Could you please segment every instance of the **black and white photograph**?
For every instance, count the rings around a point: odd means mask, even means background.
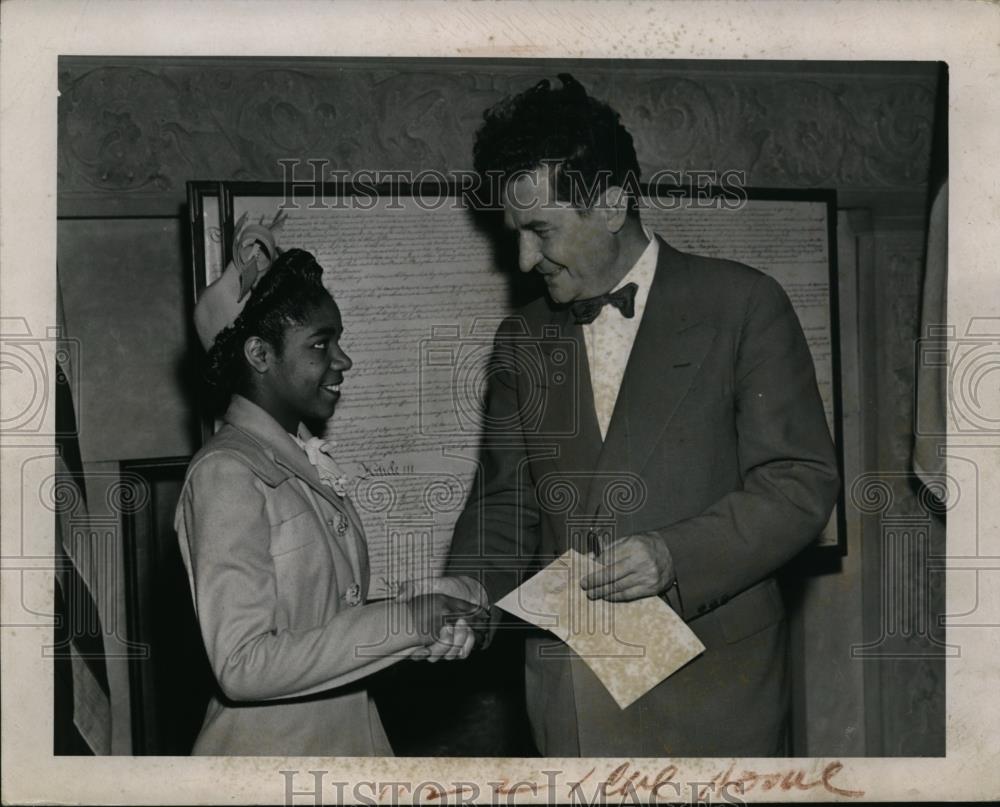
[[[888,3],[729,3],[312,3],[124,4],[69,4],[42,56],[50,98],[33,171],[16,158],[28,85],[4,81],[3,219],[4,757],[21,760],[12,803],[602,803],[993,799],[1000,794],[993,734],[999,624],[990,480],[996,477],[997,329],[989,209],[996,183],[968,155],[987,156],[996,105],[980,72],[997,69],[995,9],[956,2],[953,28],[934,33],[943,4],[913,4],[914,46],[893,28],[906,17]],[[834,5],[853,18],[811,51],[783,28],[832,18]],[[55,18],[56,3],[4,5],[20,31]],[[868,15],[884,39],[843,43]],[[129,48],[140,22],[167,26]],[[129,758],[108,777],[105,757]],[[33,74],[19,45],[19,77]],[[974,37],[959,59],[959,30]]]

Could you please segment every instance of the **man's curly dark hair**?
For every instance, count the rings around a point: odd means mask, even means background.
[[[515,174],[548,164],[553,166],[556,198],[583,207],[587,199],[597,198],[589,190],[614,185],[625,188],[637,188],[640,172],[632,137],[620,120],[619,114],[606,104],[589,96],[584,87],[569,74],[558,74],[563,86],[554,89],[546,79],[516,96],[506,98],[484,112],[484,122],[477,132],[473,152],[475,169],[488,184],[491,178],[499,178],[501,187]]]
[[[206,356],[205,379],[215,393],[226,397],[244,386],[248,377],[248,367],[242,354],[247,337],[258,336],[274,346],[279,353],[283,349],[285,329],[289,326],[304,323],[323,296],[329,294],[322,283],[322,269],[311,253],[300,249],[290,249],[280,253],[270,268],[253,288],[245,306],[233,324],[219,332]]]

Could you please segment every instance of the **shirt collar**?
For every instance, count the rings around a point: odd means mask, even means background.
[[[632,281],[637,284],[637,296],[641,295],[644,300],[647,295],[654,276],[658,258],[659,246],[658,240],[644,224],[642,230],[649,243],[630,270],[612,291],[616,291]]]

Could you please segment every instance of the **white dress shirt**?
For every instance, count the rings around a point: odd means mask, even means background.
[[[637,283],[637,289],[634,301],[634,316],[628,320],[614,305],[604,305],[595,321],[582,325],[591,378],[596,412],[602,438],[605,439],[633,344],[642,319],[656,267],[658,256],[658,242],[648,229],[643,228],[649,244],[629,271],[612,291],[616,291],[631,282]]]

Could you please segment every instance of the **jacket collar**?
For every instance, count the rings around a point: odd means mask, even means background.
[[[345,499],[340,497],[328,486],[321,482],[316,469],[309,461],[304,451],[269,413],[248,399],[238,394],[234,394],[223,419],[228,424],[244,433],[258,444],[268,457],[286,471],[302,479],[327,500],[353,517],[353,509],[345,505]],[[313,437],[304,424],[299,424],[298,435],[303,441]]]

